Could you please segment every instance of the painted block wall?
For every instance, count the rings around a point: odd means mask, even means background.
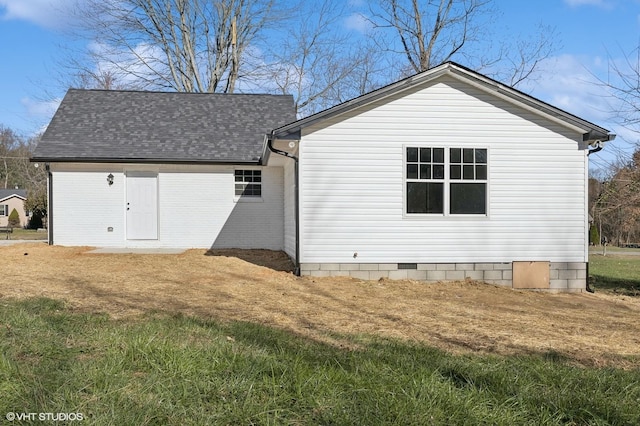
[[[53,188],[53,222],[54,244],[65,245],[85,245],[107,247],[165,247],[188,248],[258,248],[282,250],[284,246],[283,193],[283,169],[278,167],[262,168],[262,199],[248,201],[238,200],[234,193],[234,168],[229,166],[136,165],[125,164],[52,164]],[[125,227],[126,173],[135,172],[156,172],[158,176],[158,215],[159,231],[157,240],[127,240]],[[114,174],[113,185],[107,185],[107,174]]]

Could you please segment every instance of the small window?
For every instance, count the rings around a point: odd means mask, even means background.
[[[9,215],[8,210],[8,205],[0,204],[0,216],[7,216]]]
[[[262,197],[262,189],[261,170],[235,170],[235,197]]]

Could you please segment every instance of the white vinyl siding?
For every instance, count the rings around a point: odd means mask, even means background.
[[[555,262],[584,262],[586,241],[585,174],[587,164],[585,151],[580,147],[582,135],[471,86],[450,78],[442,78],[436,82],[395,97],[306,129],[300,147],[302,263],[371,263],[508,262],[516,260],[547,260]],[[490,154],[487,189],[487,215],[419,216],[404,215],[404,149],[408,146],[427,146],[453,148],[486,148]]]
[[[54,243],[62,245],[83,245],[117,247],[235,248],[257,248],[282,250],[284,245],[283,200],[283,170],[278,167],[262,168],[262,197],[258,202],[240,203],[235,196],[234,168],[225,166],[134,165],[124,164],[105,165],[97,164],[52,164],[53,180],[53,207]],[[150,171],[158,174],[158,239],[153,241],[137,240],[127,240],[125,230],[125,173]],[[105,177],[110,173],[114,174],[114,183],[110,187]]]

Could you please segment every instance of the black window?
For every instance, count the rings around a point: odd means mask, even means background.
[[[407,213],[440,214],[444,212],[444,186],[443,182],[445,173],[444,148],[409,147],[406,151],[407,207]]]
[[[261,197],[262,193],[262,189],[261,170],[235,170],[235,195],[238,197]]]
[[[450,210],[451,214],[486,214],[486,183],[450,183]]]
[[[481,148],[451,148],[447,149],[436,147],[406,147],[406,214],[464,214],[487,215],[487,192],[488,160],[487,149]]]
[[[443,213],[443,190],[444,186],[442,183],[420,182],[407,182],[407,213]]]
[[[487,150],[476,148],[450,148],[450,190],[449,194],[450,200],[450,214],[486,214],[486,184],[487,174]]]

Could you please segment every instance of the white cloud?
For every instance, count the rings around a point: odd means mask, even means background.
[[[350,30],[354,30],[360,33],[364,34],[370,31],[373,27],[371,21],[364,15],[360,13],[353,13],[345,19],[345,27]]]
[[[28,21],[47,28],[58,28],[64,25],[68,21],[70,14],[68,13],[69,9],[75,5],[78,0],[0,0],[0,19],[5,20],[12,20],[12,19]]]
[[[36,118],[51,118],[61,103],[62,99],[57,99],[46,101],[40,101],[27,97],[21,99],[21,103],[26,110],[29,116]]]
[[[570,55],[562,55],[543,61],[541,68],[542,78],[535,82],[533,87],[528,88],[535,96],[571,113],[592,121],[605,121],[611,118],[606,104],[608,97],[608,93],[596,76],[601,65],[597,67],[596,63],[602,64],[602,60]]]
[[[532,87],[528,87],[533,96],[586,120],[608,129],[613,133],[617,134],[617,139],[601,153],[589,160],[595,168],[603,168],[621,158],[628,158],[633,151],[640,136],[634,129],[622,126],[618,122],[615,112],[621,109],[619,100],[614,97],[605,83],[609,78],[613,78],[608,71],[609,61],[603,58],[575,56],[567,54],[548,59],[542,65],[542,78]]]
[[[93,67],[90,71],[92,75],[103,77],[107,75],[113,78],[111,88],[116,89],[120,88],[157,90],[162,89],[148,82],[157,80],[158,74],[167,74],[168,72],[162,48],[145,43],[138,44],[131,50],[121,50],[97,41],[92,41],[86,46],[94,62]],[[75,82],[81,86],[94,87],[95,83],[100,88],[104,88],[103,81],[88,80]]]
[[[26,115],[30,118],[26,120],[32,123],[32,128],[37,129],[29,136],[34,136],[45,131],[50,121],[62,100],[60,97],[49,101],[39,100],[35,100],[29,97],[21,98],[21,104],[26,111]]]

